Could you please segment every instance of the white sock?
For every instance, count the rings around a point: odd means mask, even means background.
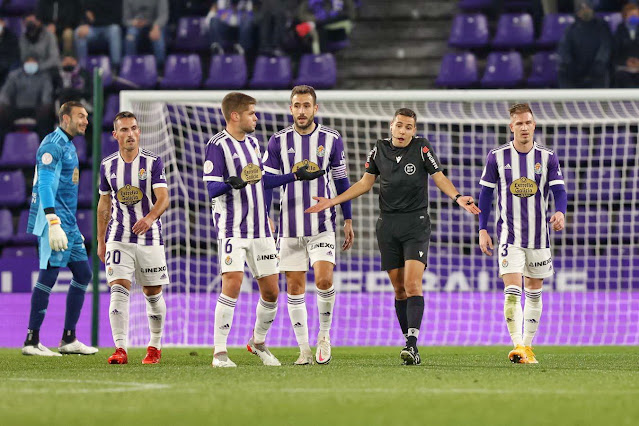
[[[254,330],[254,343],[265,343],[267,333],[274,321],[277,311],[277,301],[273,302],[269,302],[265,301],[260,297],[256,310],[256,320]]]
[[[111,288],[109,312],[109,318],[112,331],[113,340],[116,348],[127,349],[128,330],[129,320],[129,305],[130,295],[128,290],[124,287],[118,284],[114,284]]]
[[[146,308],[150,333],[150,338],[148,346],[152,346],[158,349],[161,349],[161,342],[163,331],[166,315],[166,304],[161,291],[160,293],[150,296],[145,295],[146,303]]]
[[[215,309],[214,334],[214,354],[228,351],[226,345],[229,333],[232,325],[235,307],[237,299],[221,294],[220,294],[217,301]]]
[[[522,335],[522,329],[523,315],[521,303],[521,289],[519,286],[509,285],[504,290],[505,299],[504,304],[504,314],[506,321],[508,330],[510,334],[512,341],[515,346],[523,344]]]
[[[318,341],[325,339],[329,339],[329,332],[331,327],[336,296],[335,295],[335,290],[333,285],[325,290],[317,289],[317,302],[319,317],[319,326]]]
[[[309,340],[307,313],[304,294],[298,295],[288,295],[287,304],[289,315],[298,344],[301,350],[310,351]]]
[[[542,310],[542,289],[529,290],[525,288],[525,304],[523,312],[524,321],[523,326],[524,331],[523,336],[523,342],[525,346],[530,346],[538,328]]]

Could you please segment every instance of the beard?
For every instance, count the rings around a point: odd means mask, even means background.
[[[295,124],[299,129],[304,130],[308,129],[308,128],[314,124],[314,116],[306,117],[306,119],[307,121],[305,125],[301,125],[298,120],[299,119],[295,119]]]

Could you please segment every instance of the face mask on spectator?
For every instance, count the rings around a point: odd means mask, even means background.
[[[637,27],[639,24],[639,16],[635,15],[632,15],[628,17],[627,22],[628,26],[633,27]]]
[[[38,63],[36,62],[25,62],[23,66],[24,70],[27,74],[31,75],[35,74],[38,70]]]

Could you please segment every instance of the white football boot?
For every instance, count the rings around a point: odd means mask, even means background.
[[[294,363],[294,365],[310,365],[314,364],[313,356],[311,351],[310,348],[299,351],[301,352],[298,358]]]
[[[316,351],[315,359],[318,364],[327,364],[332,360],[331,351],[331,346],[329,338],[324,338],[318,341],[318,345]]]
[[[266,343],[256,344],[254,340],[253,336],[249,341],[247,345],[247,350],[257,356],[261,359],[264,365],[269,366],[281,366],[280,362],[268,349],[265,344]]]
[[[212,363],[212,367],[217,368],[228,368],[237,367],[237,366],[233,361],[229,359],[227,352],[221,352],[219,353],[214,355],[214,357]]]
[[[98,348],[87,346],[81,342],[77,339],[70,343],[60,342],[60,346],[58,348],[60,354],[71,354],[88,355],[92,355],[98,352]]]
[[[36,345],[30,345],[22,347],[22,354],[29,356],[61,356],[61,354],[52,351],[40,343]]]

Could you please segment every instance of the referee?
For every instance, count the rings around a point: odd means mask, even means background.
[[[472,197],[461,195],[442,171],[442,167],[428,140],[424,138],[414,138],[416,131],[416,113],[408,108],[397,109],[390,125],[391,139],[378,140],[368,156],[363,177],[346,191],[334,198],[312,197],[319,202],[305,211],[315,213],[360,196],[371,189],[377,177],[380,176],[380,187],[379,204],[381,213],[376,226],[377,239],[381,255],[382,270],[387,271],[395,293],[395,307],[398,320],[406,341],[406,345],[399,354],[406,365],[421,364],[421,359],[416,345],[424,309],[424,301],[422,289],[422,276],[426,266],[430,235],[430,222],[428,208],[427,176],[431,175],[438,188],[464,209],[473,214],[480,212]]]

